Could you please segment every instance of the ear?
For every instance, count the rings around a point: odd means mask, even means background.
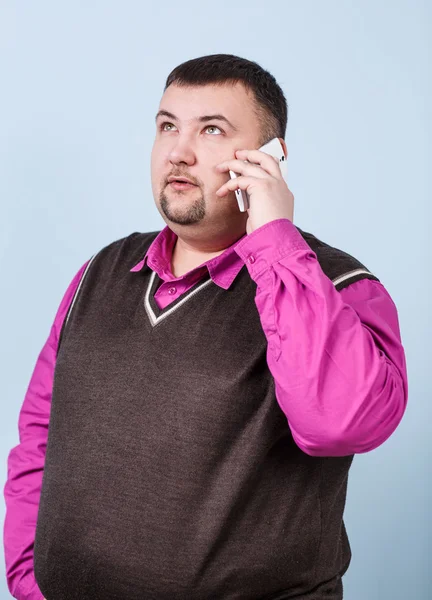
[[[283,148],[285,157],[287,160],[288,156],[288,152],[286,144],[284,139],[282,138],[278,138]]]

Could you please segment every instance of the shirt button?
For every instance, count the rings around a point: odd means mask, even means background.
[[[251,254],[248,258],[248,260],[249,264],[253,264],[255,261],[255,257],[252,255]]]
[[[177,289],[176,291],[176,287],[171,287],[170,289],[169,287],[168,294],[172,295],[176,293]]]

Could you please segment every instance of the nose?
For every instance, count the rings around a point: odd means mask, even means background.
[[[179,135],[175,143],[172,147],[169,153],[169,159],[172,164],[177,165],[181,165],[181,164],[189,166],[193,165],[196,161],[196,156],[191,141],[187,137],[183,137]]]

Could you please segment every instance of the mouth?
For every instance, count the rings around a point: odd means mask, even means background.
[[[172,188],[176,190],[186,190],[191,189],[197,186],[191,182],[188,178],[184,177],[177,177],[171,176],[168,180],[168,185]]]

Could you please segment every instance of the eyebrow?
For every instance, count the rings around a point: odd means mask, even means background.
[[[211,121],[217,120],[222,121],[228,124],[228,125],[232,130],[237,131],[237,129],[224,115],[220,114],[215,114],[211,115],[206,115],[199,117],[196,119],[198,122],[205,123]],[[161,110],[156,114],[156,122],[158,118],[164,116],[173,120],[179,120],[176,116],[168,111],[164,110]]]

